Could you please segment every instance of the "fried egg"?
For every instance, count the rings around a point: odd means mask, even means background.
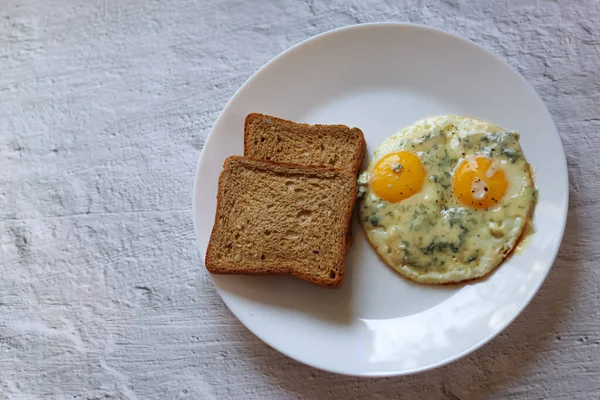
[[[359,213],[362,226],[370,243],[383,261],[405,277],[422,283],[443,284],[479,278],[489,273],[501,263],[516,244],[527,222],[534,205],[534,188],[529,165],[518,142],[519,134],[473,118],[446,115],[421,120],[385,140],[374,152],[374,156],[367,168],[359,177]]]

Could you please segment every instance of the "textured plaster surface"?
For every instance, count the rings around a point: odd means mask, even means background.
[[[600,161],[600,4],[596,1],[477,1],[455,0],[365,1],[113,0],[2,0],[0,10],[0,399],[251,399],[255,398],[314,399],[596,399],[600,398]],[[333,375],[304,366],[274,351],[249,333],[223,305],[202,265],[191,223],[191,191],[196,164],[211,125],[228,99],[251,74],[284,49],[315,34],[340,26],[373,21],[417,22],[462,35],[501,55],[535,87],[554,117],[565,146],[569,167],[571,204],[564,242],[549,277],[529,307],[503,334],[473,354],[451,365],[416,376],[365,380]]]

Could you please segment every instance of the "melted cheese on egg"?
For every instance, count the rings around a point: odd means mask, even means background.
[[[528,164],[523,155],[518,140],[518,134],[475,119],[455,116],[442,116],[419,121],[384,141],[377,149],[366,171],[359,177],[361,222],[371,244],[385,262],[406,277],[424,283],[442,283],[457,282],[483,276],[499,265],[513,247],[521,233],[533,205],[533,185]]]

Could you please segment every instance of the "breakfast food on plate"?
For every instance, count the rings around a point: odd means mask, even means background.
[[[356,176],[348,171],[319,167],[311,167],[277,163],[235,156],[226,159],[219,181],[215,222],[208,247],[205,262],[207,269],[213,273],[236,274],[291,274],[314,283],[335,287],[342,281],[344,270],[344,260],[347,249],[347,235],[357,190]]]
[[[344,125],[311,125],[294,122],[262,114],[252,113],[246,117],[244,132],[244,155],[248,157],[292,164],[333,167],[350,171],[356,174],[361,166],[366,146],[362,131],[357,128],[350,128]]]
[[[373,160],[359,178],[360,220],[369,241],[383,261],[405,277],[423,283],[441,284],[464,281],[486,275],[502,262],[515,245],[523,230],[534,204],[534,189],[529,166],[520,148],[518,134],[477,119],[447,115],[421,120],[385,140],[375,151]]]
[[[298,123],[268,115],[252,113],[246,117],[244,129],[244,155],[248,157],[278,162],[312,166],[325,166],[347,170],[357,174],[363,160],[366,144],[362,131],[357,128],[350,128],[344,125],[310,125],[303,123]],[[349,251],[352,241],[352,233],[349,228],[347,236],[347,251]]]

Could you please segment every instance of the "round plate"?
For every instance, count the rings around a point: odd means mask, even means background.
[[[520,132],[523,151],[534,168],[539,197],[533,220],[535,232],[525,250],[511,257],[486,279],[459,285],[426,286],[404,279],[381,262],[369,245],[355,217],[353,223],[354,244],[346,260],[344,283],[336,290],[318,287],[291,277],[211,276],[219,293],[229,308],[250,331],[275,349],[303,363],[336,373],[365,376],[385,376],[409,374],[437,367],[462,357],[483,345],[505,328],[525,307],[539,288],[553,263],[563,234],[568,204],[568,181],[564,151],[553,121],[541,100],[523,78],[498,57],[467,40],[428,27],[400,24],[363,24],[330,31],[303,42],[282,53],[252,76],[233,97],[219,116],[205,144],[198,166],[194,190],[194,219],[197,238],[204,255],[214,221],[218,178],[224,160],[230,155],[243,154],[243,128],[245,115],[252,112],[260,112],[299,122],[348,125],[362,128],[367,142],[366,166],[379,142],[406,126],[424,117],[446,114],[473,116]]]

